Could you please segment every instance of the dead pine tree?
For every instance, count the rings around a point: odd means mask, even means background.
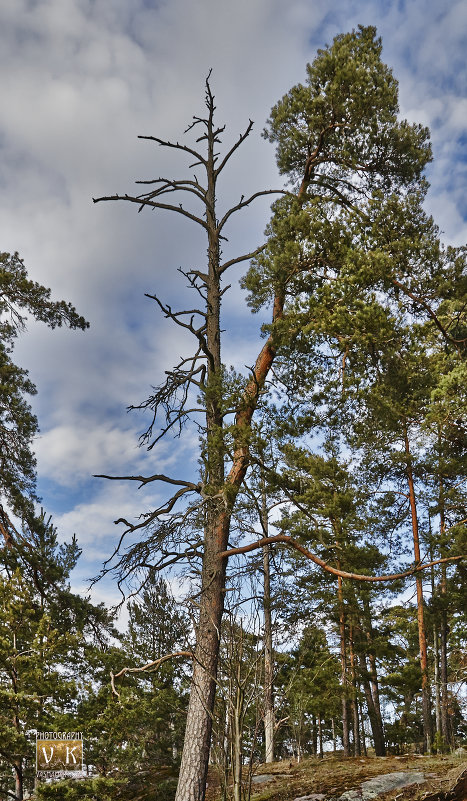
[[[208,262],[206,272],[192,270],[184,274],[191,286],[203,300],[203,308],[175,311],[156,296],[152,296],[166,317],[192,334],[197,342],[195,352],[167,374],[166,382],[140,408],[152,409],[155,418],[162,409],[165,413],[165,425],[159,434],[154,434],[152,424],[143,438],[150,448],[165,434],[178,426],[180,430],[193,414],[193,395],[201,395],[205,444],[203,480],[199,484],[162,475],[113,477],[105,478],[137,480],[142,485],[155,481],[178,487],[176,493],[163,505],[135,524],[121,520],[131,532],[154,525],[194,493],[201,499],[204,522],[200,600],[193,674],[185,740],[190,745],[184,749],[177,797],[179,801],[197,801],[204,797],[210,745],[219,645],[219,634],[224,603],[227,558],[221,555],[227,548],[230,520],[233,504],[246,472],[248,461],[247,433],[259,392],[275,353],[269,340],[264,346],[238,405],[233,435],[234,451],[229,473],[226,477],[226,415],[221,356],[221,299],[226,288],[222,284],[225,273],[236,264],[249,260],[258,254],[258,250],[222,262],[221,247],[225,227],[233,214],[244,209],[261,196],[279,193],[274,190],[259,191],[242,199],[218,218],[216,189],[219,176],[252,130],[252,121],[223,158],[216,153],[224,127],[216,127],[214,120],[215,105],[208,75],[206,82],[206,117],[196,117],[187,130],[202,129],[196,143],[204,145],[205,151],[201,152],[185,144],[175,143],[150,136],[140,136],[166,148],[173,148],[195,159],[190,168],[200,167],[205,173],[204,185],[194,175],[187,179],[176,180],[163,178],[138,183],[149,184],[148,190],[138,195],[116,195],[98,198],[93,201],[122,200],[135,204],[140,208],[164,209],[181,215],[201,226],[207,238]],[[184,206],[165,202],[165,195],[185,193],[199,201],[203,209],[197,215]],[[196,554],[186,550],[165,559],[164,545],[158,567]],[[165,521],[159,528],[160,538],[168,533]],[[124,561],[119,564],[124,574],[131,567]]]

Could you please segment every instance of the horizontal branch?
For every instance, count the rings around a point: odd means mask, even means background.
[[[198,490],[201,485],[182,480],[173,479],[163,474],[155,474],[148,477],[140,476],[131,476],[127,475],[123,476],[111,476],[103,474],[95,474],[93,477],[103,478],[111,480],[127,480],[140,481],[140,487],[155,481],[160,481],[174,485],[184,487],[193,490]]]
[[[368,582],[374,582],[393,581],[407,577],[437,564],[452,562],[467,558],[467,555],[454,556],[435,560],[425,564],[415,566],[406,571],[395,574],[379,576],[371,576],[343,571],[329,565],[323,560],[311,552],[291,537],[287,535],[276,535],[274,536],[266,537],[248,545],[230,549],[222,552],[218,555],[222,558],[228,558],[231,556],[248,552],[276,542],[288,545],[301,553],[307,558],[319,566],[327,572],[342,578]]]
[[[151,672],[165,662],[176,657],[188,657],[194,660],[194,654],[190,651],[178,651],[166,655],[156,660],[149,662],[143,666],[138,668],[133,668],[125,667],[115,674],[111,671],[111,680],[112,692],[118,697],[120,697],[120,692],[119,694],[115,687],[115,679],[116,679],[128,673],[136,673],[151,670]]]
[[[146,199],[144,197],[132,196],[127,194],[123,195],[104,196],[97,198],[93,198],[93,203],[97,203],[103,201],[122,200],[138,204],[140,207],[139,211],[141,211],[144,206],[148,206],[176,212],[190,219],[200,225],[207,230],[208,227],[205,221],[183,208],[181,204],[178,206],[158,202]]]

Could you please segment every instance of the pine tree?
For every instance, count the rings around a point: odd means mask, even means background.
[[[71,721],[72,730],[76,730],[73,717],[80,688],[80,678],[87,659],[88,645],[97,630],[102,638],[109,627],[108,615],[85,600],[72,594],[67,581],[79,555],[75,540],[64,546],[57,545],[57,532],[51,521],[42,514],[31,528],[24,531],[15,548],[3,547],[0,552],[0,766],[2,787],[20,801],[23,797],[25,786],[32,787],[35,764],[34,744],[31,730],[64,730],[65,723]]]
[[[64,301],[51,301],[51,290],[29,279],[23,262],[17,254],[0,253],[0,529],[7,542],[11,541],[13,534],[7,511],[2,504],[6,504],[12,512],[20,517],[33,515],[33,503],[36,499],[35,490],[35,458],[31,443],[38,430],[38,423],[26,397],[35,394],[36,389],[25,371],[14,363],[11,356],[16,336],[25,328],[28,314],[52,328],[59,327],[65,324],[72,328],[86,329],[89,324],[79,315],[71,304]]]

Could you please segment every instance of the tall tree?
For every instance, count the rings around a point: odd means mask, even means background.
[[[403,195],[417,184],[430,155],[427,129],[398,120],[397,84],[389,68],[381,62],[381,45],[374,28],[362,28],[337,38],[307,67],[307,84],[294,87],[271,111],[266,137],[277,144],[278,168],[295,186],[275,204],[266,248],[222,262],[219,242],[232,215],[272,189],[255,193],[217,217],[216,188],[220,174],[251,130],[251,124],[224,157],[216,155],[222,129],[214,124],[214,99],[207,81],[207,117],[195,119],[190,129],[203,130],[197,141],[205,144],[206,150],[153,137],[143,137],[187,155],[206,173],[204,185],[194,175],[182,180],[163,178],[147,182],[143,194],[107,196],[98,200],[125,200],[141,208],[165,209],[181,215],[201,226],[208,240],[208,262],[205,270],[191,270],[184,275],[203,300],[202,308],[176,311],[153,295],[165,315],[195,336],[196,350],[167,373],[167,379],[142,406],[153,411],[153,421],[143,439],[151,448],[164,434],[187,423],[195,407],[204,418],[201,481],[197,482],[163,475],[117,477],[134,480],[144,485],[156,480],[180,488],[162,506],[145,514],[138,523],[124,522],[128,531],[150,530],[149,540],[120,559],[119,566],[124,571],[138,563],[149,542],[158,567],[202,553],[201,587],[193,677],[177,801],[199,801],[204,798],[227,561],[235,549],[227,548],[231,515],[249,464],[249,443],[253,416],[276,356],[290,359],[292,351],[310,348],[310,319],[316,325],[318,346],[336,333],[337,319],[321,313],[337,275],[341,275],[340,290],[368,279],[374,272],[367,263],[366,277],[361,277],[367,245],[362,234],[355,245],[353,232],[342,238],[342,217],[347,215],[357,231],[370,205],[382,204],[384,196]],[[246,280],[254,309],[270,304],[273,317],[250,377],[230,379],[221,362],[221,335],[220,312],[224,276],[234,265],[257,256]],[[176,511],[193,494],[203,506],[203,536],[193,538],[187,548],[180,543],[180,522],[185,536],[190,527],[187,509]],[[166,203],[165,195],[184,192],[201,203],[201,216],[180,204]],[[166,417],[160,435],[153,430],[160,413]],[[386,262],[383,280],[395,287]],[[191,403],[195,394],[200,395],[200,405]],[[295,301],[308,299],[301,309]],[[331,334],[322,327],[333,323]]]

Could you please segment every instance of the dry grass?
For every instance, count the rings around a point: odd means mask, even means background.
[[[466,766],[458,756],[437,756],[429,757],[413,755],[379,758],[346,758],[328,755],[322,760],[315,758],[308,758],[298,765],[292,761],[283,761],[259,767],[257,773],[273,774],[275,778],[266,784],[257,787],[253,786],[251,801],[289,801],[308,794],[321,793],[327,798],[339,797],[345,791],[358,788],[363,781],[382,774],[403,771],[421,771],[427,776],[425,784],[392,791],[378,797],[378,801],[419,801],[428,791],[445,790],[454,784],[457,777]],[[209,783],[206,801],[219,801],[219,786],[215,771],[210,771]]]

